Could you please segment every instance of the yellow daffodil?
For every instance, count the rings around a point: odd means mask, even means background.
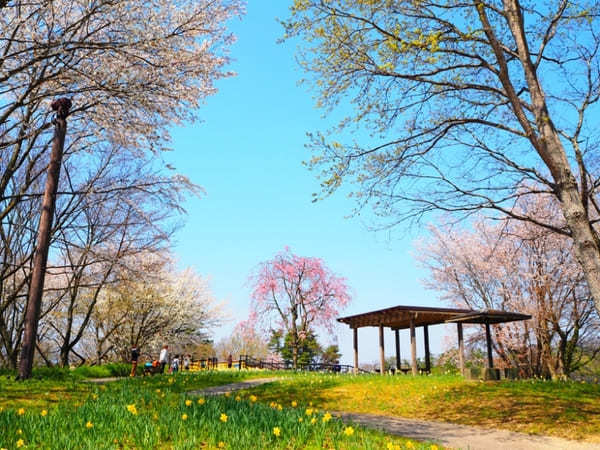
[[[160,389],[156,389],[156,393],[160,393],[162,391]]]
[[[87,429],[89,429],[93,428],[94,425],[93,424],[91,421],[88,421],[85,426],[86,426]]]
[[[94,393],[93,395],[92,393],[92,398],[93,400],[97,400],[98,399],[98,395]]]
[[[173,378],[169,378],[168,381],[169,384],[173,384],[174,383],[174,379]]]
[[[241,399],[241,398],[238,394],[235,398],[236,401],[240,401]]]
[[[279,427],[274,427],[273,430],[273,434],[277,437],[279,437],[281,433],[281,431]]]
[[[230,397],[231,395],[231,393],[230,392],[226,392],[225,395],[225,397]]]
[[[297,403],[296,401],[292,401],[291,404],[292,407],[297,407]]]
[[[17,435],[21,435],[22,434],[22,430],[20,429],[18,429],[16,433]]]
[[[281,404],[278,404],[277,406],[277,410],[279,411],[283,411],[281,410],[283,409]]]
[[[218,444],[218,448],[225,448],[226,446],[225,442],[221,441]]]
[[[45,410],[40,411],[42,412],[40,413],[42,417],[48,416],[46,415],[48,414],[47,410],[43,409]]]
[[[328,422],[332,418],[331,414],[327,413],[323,416],[322,420],[324,423]]]
[[[205,403],[205,399],[203,398],[199,398],[197,401],[197,402],[199,405],[203,405]]]
[[[136,415],[138,414],[135,404],[131,404],[126,406],[127,409],[131,414]]]
[[[158,414],[154,413],[153,415],[153,419],[156,420],[158,420]]]
[[[313,409],[311,408],[307,408],[305,412],[306,415],[309,416],[313,414]]]
[[[315,424],[317,421],[317,419],[313,417],[311,420],[311,424]]]
[[[188,400],[185,401],[185,405],[189,407],[190,406],[192,405],[192,401],[188,399]]]
[[[225,422],[223,423],[227,422],[228,418],[228,416],[224,413],[223,412],[220,416],[220,421]]]
[[[257,401],[257,397],[254,395],[252,395],[249,397],[251,402],[255,402]]]
[[[406,448],[410,449],[414,448],[414,445],[412,441],[407,441],[405,444]]]
[[[301,417],[299,417],[298,421],[301,422],[303,422],[303,418]]]
[[[344,433],[346,436],[350,436],[354,434],[354,430],[353,427],[349,426],[344,429]]]
[[[432,444],[430,448],[430,450],[438,450],[438,446],[434,444]]]
[[[24,446],[24,441],[23,439],[19,439],[16,443],[16,447],[19,448],[23,446]]]
[[[17,413],[19,414],[17,415],[24,415],[25,413],[25,409],[23,408],[19,408]]]
[[[185,421],[186,420],[188,419],[188,415],[184,413],[181,417],[181,419]]]

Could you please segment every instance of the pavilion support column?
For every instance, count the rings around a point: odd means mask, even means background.
[[[425,369],[426,373],[430,373],[431,368],[430,353],[429,342],[428,327],[429,326],[425,325],[423,326],[424,338],[425,362]]]
[[[358,372],[358,328],[353,328],[353,339],[354,359],[354,373],[357,374]]]
[[[411,357],[412,375],[415,376],[418,374],[417,364],[416,349],[416,338],[414,318],[412,316],[410,322],[410,330],[411,352]]]
[[[457,323],[458,339],[458,347],[459,365],[460,371],[462,375],[464,375],[465,365],[464,349],[463,328],[462,323]]]
[[[491,335],[489,322],[486,322],[485,325],[486,333],[487,355],[488,357],[487,366],[488,370],[493,368],[492,347]]]
[[[380,359],[380,371],[381,375],[385,375],[385,361],[384,340],[384,329],[383,325],[379,325],[379,337]]]
[[[399,330],[395,329],[395,340],[396,360],[396,368],[398,372],[401,368],[400,349]]]

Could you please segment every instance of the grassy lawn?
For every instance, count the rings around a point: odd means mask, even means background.
[[[246,393],[215,397],[187,396],[185,392],[212,386],[272,375],[268,373],[229,371],[129,379],[101,385],[86,383],[79,379],[31,380],[20,383],[0,376],[0,448],[120,449],[139,448],[175,449],[217,448],[248,449],[257,448],[292,449],[297,448],[382,449],[437,449],[433,446],[387,435],[359,427],[350,427],[332,417],[325,411],[293,400],[264,402]]]
[[[293,376],[283,375],[284,379],[277,383],[260,387],[253,390],[264,402],[277,401],[285,403],[293,399],[305,403],[312,402],[317,407],[329,410],[370,413],[483,426],[530,433],[545,434],[600,443],[600,385],[571,382],[554,382],[538,380],[529,380],[498,382],[469,382],[458,376],[437,376],[419,377],[403,376],[298,374]]]

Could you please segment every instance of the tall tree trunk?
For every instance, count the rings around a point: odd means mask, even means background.
[[[42,203],[42,210],[38,230],[37,244],[35,250],[32,274],[29,289],[21,354],[18,379],[24,380],[31,377],[37,333],[48,253],[49,249],[52,223],[55,207],[55,203],[67,125],[66,119],[72,102],[66,98],[56,100],[52,104],[52,109],[56,111],[54,136],[44,195]]]
[[[514,39],[530,93],[536,125],[535,129],[531,127],[518,103],[519,102],[507,72],[503,72],[501,81],[509,94],[516,115],[533,146],[550,171],[555,183],[555,192],[559,200],[564,217],[574,243],[575,255],[581,265],[597,310],[600,314],[600,240],[591,225],[582,197],[587,196],[588,192],[579,193],[579,188],[558,133],[549,115],[544,92],[535,67],[531,59],[531,53],[528,46],[521,6],[518,0],[504,0],[504,9],[509,26]],[[495,40],[495,36],[488,34],[488,36]]]

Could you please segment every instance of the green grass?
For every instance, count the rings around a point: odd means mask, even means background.
[[[336,448],[343,449],[408,448],[431,449],[429,445],[387,435],[359,427],[353,427],[353,434],[347,435],[347,425],[334,418],[328,419],[324,410],[317,410],[301,402],[294,408],[291,402],[253,402],[248,394],[213,397],[192,397],[184,393],[206,387],[272,375],[268,373],[228,371],[128,379],[102,385],[86,383],[76,379],[66,380],[30,380],[26,382],[16,382],[0,376],[0,448],[16,448],[20,442],[24,448],[96,449],[137,448],[218,448],[219,442],[232,449],[270,448]],[[227,422],[220,420],[222,414],[227,415]],[[274,434],[276,426],[280,433],[279,437]]]
[[[288,402],[292,399],[304,402],[312,401],[314,405],[324,409],[395,416],[475,425],[600,442],[600,385],[574,382],[556,382],[540,380],[526,380],[499,382],[469,382],[458,376],[429,376],[425,377],[362,375],[295,374],[283,375],[284,379],[277,383],[257,388],[253,391],[265,402],[275,401]]]

